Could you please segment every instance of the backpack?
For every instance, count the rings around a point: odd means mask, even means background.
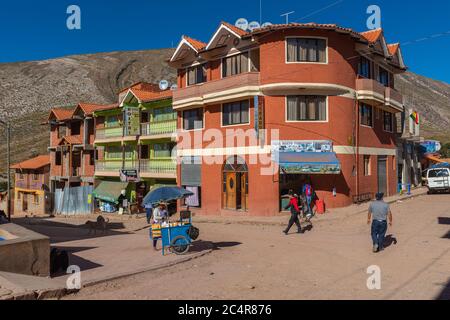
[[[312,189],[311,185],[307,184],[305,186],[305,195],[308,196],[312,196]]]

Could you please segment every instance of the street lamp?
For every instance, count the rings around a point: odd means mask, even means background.
[[[0,120],[0,125],[4,126],[6,128],[7,134],[7,213],[9,222],[11,222],[11,180],[10,165],[11,167],[10,160],[10,135],[11,131],[10,124],[11,123]]]

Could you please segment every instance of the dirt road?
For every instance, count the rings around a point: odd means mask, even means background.
[[[66,299],[357,299],[426,299],[449,298],[450,288],[450,195],[436,195],[421,197],[392,205],[394,225],[388,232],[389,245],[384,252],[376,254],[371,252],[371,240],[365,214],[339,221],[322,222],[304,234],[291,234],[286,237],[278,226],[268,226],[229,224],[199,224],[201,231],[201,240],[213,242],[215,249],[212,253],[196,260],[155,272],[146,273],[86,288]],[[379,266],[381,271],[381,290],[368,290],[367,285],[367,268],[372,265]]]

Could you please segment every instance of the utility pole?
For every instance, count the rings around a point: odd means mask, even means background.
[[[10,170],[11,165],[10,160],[11,160],[10,153],[10,147],[11,129],[10,124],[11,123],[0,120],[0,124],[4,126],[6,128],[7,142],[7,213],[9,222],[11,222],[11,172],[11,168]]]

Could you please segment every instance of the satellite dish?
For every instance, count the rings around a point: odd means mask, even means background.
[[[248,29],[249,25],[248,20],[244,18],[241,18],[236,21],[235,26],[245,31]]]
[[[263,28],[268,27],[274,24],[270,23],[272,22],[267,22],[263,24],[262,25],[261,27]]]
[[[162,91],[167,90],[169,86],[169,82],[166,80],[161,80],[159,83],[159,89]]]
[[[250,22],[248,26],[248,28],[251,32],[252,31],[261,27],[260,23],[256,21],[252,21],[254,22]]]
[[[174,91],[172,90],[177,90],[178,89],[178,85],[177,84],[173,84],[170,89],[170,90]]]

